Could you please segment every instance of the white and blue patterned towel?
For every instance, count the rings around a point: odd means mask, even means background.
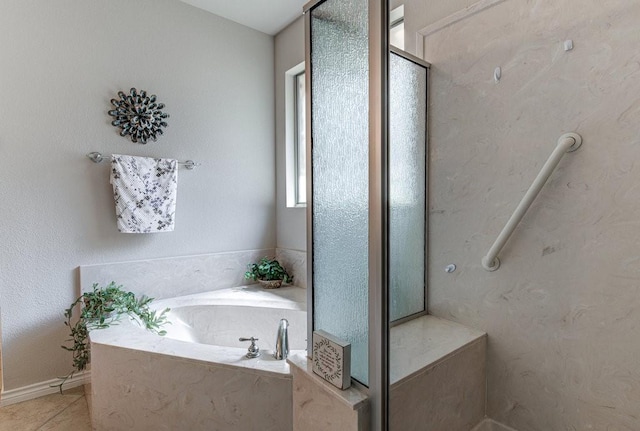
[[[125,233],[143,233],[174,231],[176,197],[177,193],[177,161],[170,159],[159,159],[113,154],[110,182],[113,186],[118,230]]]

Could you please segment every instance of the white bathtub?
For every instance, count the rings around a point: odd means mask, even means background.
[[[291,375],[286,361],[273,359],[276,331],[281,317],[289,320],[289,346],[292,352],[303,353],[306,345],[306,290],[295,287],[267,290],[253,285],[154,301],[155,309],[171,308],[167,336],[161,337],[146,331],[130,320],[104,330],[91,331],[92,355],[92,416],[94,429],[125,430],[171,430],[175,429],[204,430],[251,430],[255,429],[285,431],[291,429]],[[249,342],[239,342],[238,337],[257,337],[262,356],[254,359],[245,358]]]
[[[266,290],[254,287],[244,287],[222,291],[199,294],[159,301],[155,303],[153,308],[159,310],[169,307],[168,320],[172,323],[163,327],[167,332],[166,337],[186,342],[245,349],[245,354],[249,343],[239,341],[240,337],[248,338],[252,337],[260,339],[257,344],[264,353],[271,355],[275,347],[276,333],[281,317],[289,321],[289,348],[293,350],[304,350],[306,346],[306,311],[304,307],[304,298],[298,298],[294,296],[305,295],[305,291],[297,288]]]

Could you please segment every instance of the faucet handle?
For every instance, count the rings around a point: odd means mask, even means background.
[[[254,358],[259,357],[261,353],[260,352],[259,348],[256,346],[255,341],[258,341],[258,338],[252,337],[241,337],[240,336],[239,341],[251,341],[251,343],[249,347],[248,346],[248,351],[246,355],[247,358]]]

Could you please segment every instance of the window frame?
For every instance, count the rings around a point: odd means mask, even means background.
[[[299,78],[306,73],[305,67],[305,63],[302,62],[285,72],[285,161],[286,177],[285,184],[286,208],[306,208],[307,203],[300,200],[301,191],[306,196],[306,185],[300,184],[299,171],[306,172],[306,160],[299,161],[301,145],[305,153],[306,158],[306,143],[304,139],[300,139],[300,132],[306,133],[305,126],[305,111],[304,98],[306,95],[298,90]],[[300,112],[300,103],[302,102],[302,112]]]

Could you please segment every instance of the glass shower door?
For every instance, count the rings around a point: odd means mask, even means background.
[[[367,0],[336,1],[323,2],[311,10],[311,103],[312,173],[313,299],[313,328],[324,330],[351,343],[351,376],[364,384],[368,383],[368,179],[369,172],[368,157],[368,4]]]
[[[307,93],[308,181],[308,213],[309,311],[309,342],[312,330],[323,330],[351,343],[351,377],[369,387],[372,428],[386,430],[388,426],[389,358],[389,325],[391,320],[398,321],[425,313],[426,197],[426,68],[415,69],[417,63],[396,52],[389,54],[387,1],[363,0],[319,0],[306,8]]]
[[[390,54],[389,71],[389,246],[389,275],[390,317],[391,321],[402,320],[410,316],[426,312],[426,275],[425,271],[426,249],[426,195],[427,167],[426,163],[427,91],[427,69],[424,64],[419,64],[401,51],[393,49]]]

